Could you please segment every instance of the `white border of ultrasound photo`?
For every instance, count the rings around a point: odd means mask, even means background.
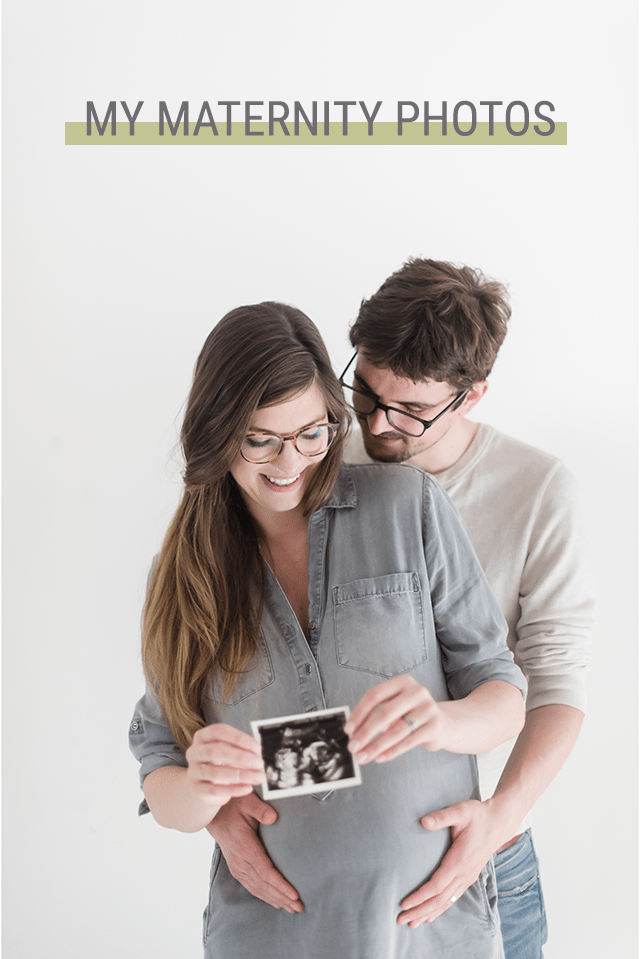
[[[360,767],[347,748],[348,737],[343,728],[349,717],[349,707],[334,708],[251,722],[252,733],[261,746],[267,779],[262,784],[263,799],[276,799],[307,794],[312,794],[359,785],[361,781]]]

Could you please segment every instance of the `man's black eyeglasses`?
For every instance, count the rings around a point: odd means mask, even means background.
[[[382,409],[385,413],[388,422],[393,429],[404,434],[416,437],[421,436],[447,412],[464,399],[469,392],[470,388],[464,390],[454,397],[446,407],[431,420],[426,420],[394,407],[388,406],[382,403],[370,392],[364,389],[360,389],[345,383],[344,378],[358,354],[355,353],[340,377],[340,383],[343,388],[348,405],[354,410],[358,417],[368,418],[378,409]]]

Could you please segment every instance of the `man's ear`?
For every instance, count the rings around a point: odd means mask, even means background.
[[[484,396],[488,390],[489,384],[487,380],[475,382],[457,411],[460,415],[464,416],[471,412],[471,411]]]

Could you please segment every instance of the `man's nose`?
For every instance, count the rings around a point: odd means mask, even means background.
[[[376,435],[391,430],[384,410],[377,408],[367,419],[368,427],[371,433]]]

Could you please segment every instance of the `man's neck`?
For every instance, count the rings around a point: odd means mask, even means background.
[[[416,466],[431,474],[436,475],[448,469],[457,463],[469,448],[477,432],[478,424],[461,417],[456,417],[447,430],[442,433],[433,443],[406,461],[408,464]]]

